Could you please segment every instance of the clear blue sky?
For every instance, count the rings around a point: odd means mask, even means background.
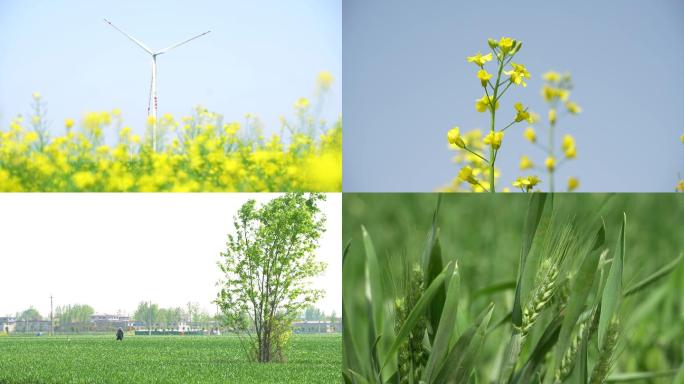
[[[684,177],[684,147],[679,138],[684,131],[684,44],[684,4],[681,0],[531,1],[499,1],[477,2],[459,1],[403,2],[401,6],[390,0],[345,0],[343,8],[345,133],[343,191],[431,191],[449,182],[459,171],[446,144],[446,131],[456,124],[463,130],[488,127],[488,115],[475,112],[473,101],[483,95],[474,64],[466,63],[466,57],[480,51],[487,52],[487,37],[511,36],[525,42],[516,60],[526,65],[532,75],[527,87],[509,91],[499,110],[513,117],[513,102],[521,101],[535,110],[546,111],[540,96],[541,74],[550,69],[573,73],[575,88],[571,97],[585,109],[580,116],[559,121],[559,130],[573,134],[577,139],[578,159],[568,163],[560,170],[558,179],[564,182],[570,174],[581,177],[581,191],[673,191],[680,171]],[[503,182],[508,185],[518,173],[519,156],[526,152],[539,161],[543,154],[522,139],[523,124],[506,131],[503,149],[497,161],[503,172]]]
[[[190,113],[195,105],[202,104],[211,110],[222,113],[228,121],[243,121],[246,112],[258,114],[271,133],[279,129],[278,116],[293,116],[292,105],[301,96],[312,96],[318,71],[332,72],[336,82],[327,98],[322,117],[333,122],[341,113],[341,2],[337,0],[265,1],[75,1],[31,1],[3,0],[0,5],[0,123],[4,129],[17,113],[28,115],[32,92],[39,90],[48,104],[51,129],[62,132],[64,117],[79,118],[85,112],[121,108],[125,122],[141,133],[144,127],[151,72],[150,56],[102,20],[106,18],[153,49],[161,49],[207,30],[212,33],[158,57],[158,92],[160,113],[170,112],[179,117]]]

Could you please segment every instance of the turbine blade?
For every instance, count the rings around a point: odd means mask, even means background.
[[[105,18],[104,21],[121,33],[124,35],[143,49],[148,53],[152,55],[154,54],[150,48],[149,48],[141,42],[126,33],[117,27]]]
[[[187,43],[191,41],[207,34],[211,32],[212,31],[207,31],[203,33],[186,40],[156,52],[156,54],[162,54],[167,52],[177,47]]]

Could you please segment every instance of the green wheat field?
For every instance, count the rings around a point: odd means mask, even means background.
[[[606,382],[659,383],[684,383],[684,221],[684,195],[652,194],[555,194],[512,195],[422,194],[345,194],[343,202],[344,278],[344,375],[347,383],[602,383]]]
[[[207,383],[327,383],[340,381],[341,353],[341,335],[294,335],[287,356],[287,363],[260,364],[246,362],[239,340],[232,336],[195,337],[189,336],[126,336],[123,342],[116,342],[113,334],[106,336],[0,337],[0,383]]]

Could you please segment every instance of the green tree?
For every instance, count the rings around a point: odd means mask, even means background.
[[[32,306],[27,309],[17,314],[17,320],[26,321],[26,320],[31,321],[43,320],[42,319],[42,317],[38,310],[32,307]]]
[[[55,317],[58,321],[58,323],[61,328],[69,326],[75,329],[87,327],[90,322],[91,316],[94,313],[94,309],[88,305],[75,304],[71,305],[69,304],[65,306],[58,306],[55,311]]]
[[[323,320],[325,316],[325,314],[319,309],[312,305],[309,305],[304,312],[304,319],[307,321],[316,321]]]
[[[227,248],[221,255],[219,266],[224,276],[219,283],[220,289],[216,302],[225,316],[226,325],[242,336],[246,336],[249,342],[246,350],[250,358],[259,362],[282,360],[284,346],[287,341],[293,319],[308,305],[315,303],[322,295],[324,291],[309,288],[309,280],[323,271],[326,264],[314,260],[320,237],[324,231],[325,215],[319,210],[318,203],[326,198],[321,194],[288,193],[259,207],[253,199],[241,206],[234,218],[234,232],[228,235]]]
[[[159,306],[156,304],[151,304],[145,301],[139,302],[139,304],[132,317],[137,321],[145,322],[150,328],[159,321]]]

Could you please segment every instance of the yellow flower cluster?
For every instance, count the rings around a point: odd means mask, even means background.
[[[461,191],[463,184],[469,186],[471,191],[479,192],[486,191],[495,192],[496,180],[499,176],[499,172],[495,165],[497,155],[501,147],[506,129],[517,123],[525,121],[531,124],[538,120],[538,116],[532,112],[520,102],[514,104],[515,114],[512,122],[501,129],[497,129],[495,125],[497,111],[500,105],[500,100],[512,84],[526,87],[525,79],[529,79],[530,75],[525,66],[511,61],[522,46],[522,42],[508,37],[503,37],[499,40],[489,39],[488,44],[492,52],[484,55],[480,52],[466,58],[467,62],[475,64],[479,68],[476,75],[484,91],[484,95],[475,101],[475,110],[480,113],[489,112],[491,127],[484,137],[482,131],[478,129],[462,134],[459,128],[455,127],[448,131],[447,138],[450,148],[457,151],[454,161],[461,166],[458,176],[454,178],[452,184],[442,189],[446,191]],[[526,188],[520,188],[525,192],[529,192],[539,182],[539,178],[528,178],[526,182]],[[490,73],[485,68],[485,64],[496,59],[497,69]],[[521,167],[532,168],[532,163],[528,159],[524,164],[521,160]],[[510,70],[504,70],[510,62]],[[534,141],[534,130],[531,134]]]
[[[472,130],[461,135],[459,127],[454,127],[448,132],[447,137],[450,148],[457,151],[453,161],[457,164],[462,165],[457,175],[449,186],[442,188],[443,191],[448,191],[452,192],[461,191],[483,192],[487,191],[483,181],[488,179],[490,170],[488,163],[481,154],[484,150],[486,146],[491,145],[486,143],[481,130],[478,129]],[[499,178],[499,171],[495,167],[495,177]]]
[[[562,102],[568,114],[573,115],[581,113],[581,107],[576,103],[569,100],[572,87],[572,80],[569,73],[561,74],[555,71],[549,71],[541,76],[545,82],[541,90],[541,95],[549,107],[548,114],[548,125],[546,129],[549,141],[548,147],[539,143],[536,131],[531,125],[523,133],[524,138],[531,143],[539,147],[545,152],[546,158],[544,164],[549,176],[550,191],[554,191],[554,174],[560,165],[568,160],[575,159],[577,155],[575,138],[569,134],[564,135],[561,142],[561,147],[564,157],[561,161],[557,161],[556,151],[554,147],[556,130],[559,116],[558,107]],[[534,169],[534,165],[528,156],[522,156],[520,163],[520,170]],[[567,184],[567,191],[575,191],[579,186],[579,180],[575,177],[569,177]],[[532,117],[527,121],[534,125],[540,120],[532,113]]]
[[[197,107],[194,115],[177,120],[170,114],[162,115],[157,124],[157,152],[152,149],[151,123],[147,128],[147,134],[139,136],[129,126],[123,126],[119,111],[86,113],[76,130],[73,119],[67,119],[64,124],[66,131],[64,135],[53,137],[39,147],[36,132],[24,126],[22,117],[14,119],[6,131],[0,130],[0,191],[140,191],[144,192],[167,191],[187,192],[194,191],[340,191],[342,176],[342,120],[327,129],[322,121],[311,127],[301,127],[282,119],[282,130],[290,132],[288,143],[284,143],[282,135],[263,136],[258,118],[248,114],[246,123],[230,122],[225,124],[221,115]],[[106,143],[107,132],[115,132],[117,137],[112,143]],[[310,132],[323,131],[318,137]]]

